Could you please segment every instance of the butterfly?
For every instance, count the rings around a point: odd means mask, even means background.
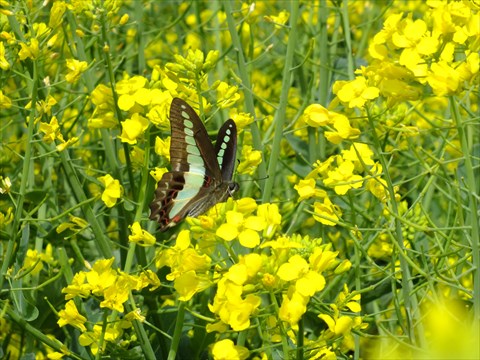
[[[232,181],[232,177],[235,163],[237,140],[237,132],[235,123],[232,119],[227,120],[219,130],[215,146],[211,142],[207,132],[202,122],[194,110],[182,99],[174,98],[170,108],[171,141],[170,154],[172,170],[164,174],[158,183],[154,199],[150,205],[150,219],[156,221],[160,224],[159,230],[164,231],[173,226],[188,216],[195,217],[204,213],[216,204],[224,201],[240,188],[238,183]]]

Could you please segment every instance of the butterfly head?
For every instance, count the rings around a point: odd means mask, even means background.
[[[235,182],[230,182],[228,185],[228,192],[231,197],[235,192],[237,192],[239,189],[239,184]]]

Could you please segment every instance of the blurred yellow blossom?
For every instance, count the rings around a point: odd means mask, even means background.
[[[4,70],[8,70],[10,68],[10,64],[9,63],[5,57],[5,47],[3,41],[0,41],[0,69]]]
[[[12,102],[10,98],[8,96],[4,95],[3,91],[0,88],[0,109],[8,109],[12,107]]]
[[[249,125],[254,122],[254,118],[250,114],[242,112],[239,112],[234,108],[230,110],[230,116],[234,121],[238,129],[241,130],[245,128]]]
[[[231,241],[238,237],[240,243],[244,246],[250,248],[257,246],[260,242],[260,238],[258,231],[264,230],[266,225],[265,220],[257,216],[249,216],[245,217],[242,213],[234,211],[228,211],[226,214],[226,223],[222,224],[216,231],[216,235],[227,241]]]
[[[225,82],[221,81],[212,85],[212,89],[216,89],[217,93],[217,104],[219,108],[223,109],[228,108],[232,106],[240,99],[240,95],[238,92],[238,86],[231,86]]]
[[[359,188],[363,185],[363,180],[362,176],[354,174],[354,165],[352,161],[346,160],[341,163],[338,167],[332,170],[328,171],[328,175],[323,181],[326,186],[334,188],[335,192],[339,195],[345,195],[349,189],[354,188]]]
[[[245,174],[252,175],[256,170],[258,166],[262,161],[261,151],[253,150],[252,146],[244,145],[242,148],[241,161],[237,168],[237,173],[241,174]]]
[[[288,20],[290,15],[288,11],[284,10],[283,10],[279,12],[278,16],[272,15],[263,17],[268,22],[274,23],[277,29],[281,29],[283,27],[280,25],[284,25],[286,24]]]
[[[314,212],[313,216],[315,220],[325,225],[331,226],[335,226],[341,215],[341,211],[339,207],[333,204],[329,198],[325,196],[323,203],[319,202],[314,202]]]
[[[150,171],[150,175],[154,178],[156,183],[161,179],[164,173],[168,172],[168,169],[164,167],[160,168],[156,167],[154,169]]]
[[[338,97],[341,102],[347,103],[349,108],[353,108],[355,107],[359,108],[363,107],[368,100],[373,100],[379,96],[379,90],[377,87],[369,86],[368,87],[366,78],[362,76],[359,76],[354,79],[356,80],[348,81],[337,81],[334,85],[334,92]]]
[[[311,178],[307,179],[301,180],[294,187],[294,189],[298,191],[299,197],[298,201],[301,201],[314,197],[322,198],[326,196],[326,192],[324,190],[316,188],[316,184],[315,179]]]
[[[102,194],[101,198],[107,207],[113,207],[116,203],[118,199],[122,196],[123,190],[122,186],[120,184],[119,180],[114,179],[111,175],[108,174],[97,179],[103,184],[105,189]]]
[[[87,320],[86,318],[79,313],[73,300],[71,300],[66,303],[65,308],[58,313],[59,319],[57,322],[60,327],[62,327],[66,325],[70,325],[75,327],[83,332],[87,330],[84,324]]]
[[[155,145],[154,149],[156,154],[163,157],[168,161],[170,160],[170,151],[171,137],[168,137],[164,140],[161,138],[157,136],[155,139]]]
[[[334,144],[338,144],[342,141],[346,139],[352,140],[358,138],[360,134],[360,130],[355,128],[351,127],[349,120],[347,117],[341,114],[331,112],[330,115],[332,124],[336,131],[325,131],[325,136],[327,140]]]
[[[22,61],[27,59],[28,58],[32,60],[34,60],[38,57],[40,53],[39,44],[38,40],[36,38],[32,38],[28,44],[24,42],[20,42],[21,49],[18,54],[19,59]]]
[[[329,110],[319,104],[310,104],[304,111],[303,115],[303,119],[307,125],[314,127],[323,126],[329,125],[332,121],[330,115]]]
[[[141,228],[141,226],[139,222],[134,222],[133,225],[129,226],[130,229],[132,233],[129,237],[129,241],[137,244],[141,246],[151,246],[155,244],[156,240],[154,236],[152,235],[147,231]]]
[[[66,66],[68,70],[67,74],[65,76],[66,81],[73,84],[77,82],[79,79],[81,75],[88,67],[88,63],[85,61],[81,61],[74,59],[67,59],[66,62]]]
[[[211,348],[211,352],[214,360],[243,360],[249,358],[249,352],[247,348],[240,346],[235,345],[233,341],[229,339],[225,339],[215,342]]]
[[[149,124],[148,120],[139,114],[138,113],[134,113],[131,118],[121,122],[122,128],[122,134],[118,137],[121,141],[132,145],[137,143],[137,139],[143,135],[147,128],[148,128]]]

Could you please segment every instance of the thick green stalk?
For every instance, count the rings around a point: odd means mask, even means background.
[[[471,147],[469,144],[466,133],[470,128],[474,132],[470,138],[472,139],[478,136],[478,130],[471,126],[466,129],[461,117],[455,97],[450,97],[450,106],[453,119],[456,125],[464,159],[464,167],[466,175],[465,187],[467,191],[467,195],[469,203],[468,219],[464,222],[470,227],[470,233],[465,237],[470,239],[472,246],[472,258],[474,270],[472,274],[473,282],[473,330],[472,339],[480,339],[480,245],[480,219],[478,215],[478,197],[480,194],[480,179],[476,178],[475,171],[475,167],[472,163]],[[480,350],[477,346],[477,353],[475,358],[480,358]]]
[[[245,103],[246,107],[246,111],[252,115],[256,119],[253,95],[251,92],[251,86],[247,63],[246,63],[241,42],[237,32],[234,19],[232,15],[232,10],[231,1],[225,1],[224,4],[227,22],[234,49],[237,53],[237,64],[240,77],[244,90]],[[266,172],[265,159],[263,153],[263,145],[258,125],[255,120],[250,126],[251,134],[252,132],[253,147],[257,150],[262,151],[262,161],[258,168],[258,172],[260,180],[261,181],[266,178]]]
[[[171,345],[169,351],[167,360],[175,360],[177,353],[182,333],[184,323],[185,309],[186,303],[180,300],[178,309],[174,332]]]
[[[17,204],[13,221],[11,228],[11,231],[3,263],[1,269],[1,273],[0,284],[2,284],[5,275],[14,258],[15,246],[20,231],[19,227],[23,212],[23,208],[27,186],[27,185],[31,168],[32,154],[33,134],[36,112],[36,106],[38,91],[38,74],[37,63],[34,59],[33,63],[33,72],[31,80],[32,81],[31,110],[28,121],[27,136],[27,141],[25,145],[25,153],[23,161],[22,175],[21,180]]]
[[[297,23],[299,4],[298,0],[292,0],[290,3],[290,30],[287,47],[285,63],[283,71],[283,75],[282,86],[278,108],[275,114],[273,123],[275,127],[274,131],[274,135],[268,169],[268,174],[263,191],[263,203],[270,202],[273,188],[276,179],[277,165],[280,154],[280,147],[283,136],[283,130],[286,117],[286,109],[288,102],[288,96],[291,85],[292,73],[292,66],[295,49],[298,43],[297,34]]]

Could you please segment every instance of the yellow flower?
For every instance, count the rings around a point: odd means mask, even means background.
[[[129,241],[137,244],[141,246],[150,246],[154,245],[156,241],[155,237],[145,230],[141,228],[141,226],[139,222],[134,222],[134,224],[130,226],[129,227],[132,232],[132,235],[129,235]]]
[[[190,270],[181,274],[175,279],[174,283],[174,287],[179,295],[179,301],[189,301],[196,293],[201,292],[210,287],[212,283],[208,277],[204,275],[202,276],[198,275],[194,270]]]
[[[212,85],[212,89],[216,89],[217,93],[217,100],[218,98],[217,104],[219,108],[224,109],[232,106],[240,99],[240,95],[238,92],[238,86],[230,86],[225,82],[221,81]]]
[[[66,81],[73,84],[77,82],[79,79],[81,75],[88,67],[88,63],[85,61],[79,61],[75,59],[67,59],[66,61],[66,65],[68,69],[69,70],[65,76]]]
[[[236,125],[239,130],[243,129],[249,125],[254,122],[254,120],[253,116],[247,113],[242,112],[238,113],[236,109],[231,109],[230,112],[230,116],[234,121]]]
[[[349,121],[347,117],[341,114],[331,112],[330,114],[331,120],[336,131],[335,132],[331,131],[326,131],[324,134],[327,140],[334,144],[338,144],[345,139],[352,140],[358,138],[360,134],[360,129],[352,128]]]
[[[6,194],[10,192],[11,186],[11,181],[9,177],[8,176],[4,178],[3,176],[0,176],[0,194]]]
[[[9,63],[5,57],[5,47],[3,41],[0,41],[0,68],[3,70],[7,70],[10,68],[10,64]]]
[[[92,285],[91,285],[86,282],[87,280],[86,272],[82,272],[76,273],[73,278],[70,285],[62,289],[62,293],[66,293],[65,299],[68,300],[73,298],[77,296],[83,298],[89,297],[92,289]]]
[[[289,18],[289,12],[285,10],[283,10],[277,15],[279,16],[270,15],[272,16],[265,16],[264,19],[268,22],[274,23],[275,24],[275,28],[280,29],[283,27],[282,25],[286,24]]]
[[[28,44],[24,43],[25,42],[20,42],[21,49],[18,54],[19,59],[22,61],[28,58],[32,60],[34,60],[39,56],[40,52],[38,40],[36,38],[32,38]]]
[[[6,211],[5,213],[4,213],[0,211],[0,228],[5,227],[3,226],[7,225],[13,221],[13,207],[9,207]]]
[[[138,282],[136,277],[124,273],[120,273],[119,275],[115,277],[115,281],[109,286],[105,288],[103,292],[104,300],[100,303],[100,307],[104,307],[121,312],[125,311],[123,305],[128,299],[130,292],[135,289],[138,290],[137,285],[141,283]]]
[[[281,225],[282,217],[279,211],[277,204],[272,204],[266,203],[258,206],[257,213],[259,217],[264,219],[266,226],[263,233],[264,238],[268,239],[273,236],[277,228]]]
[[[156,154],[163,157],[168,161],[170,160],[170,151],[171,137],[168,137],[164,140],[161,138],[157,136],[155,139],[155,147],[154,149]]]
[[[255,310],[260,306],[261,302],[260,297],[253,294],[248,294],[243,300],[242,296],[243,286],[232,280],[237,278],[237,282],[247,281],[247,273],[244,266],[233,266],[225,276],[220,279],[217,285],[217,290],[213,304],[208,304],[210,311],[218,315],[223,322],[230,325],[234,331],[241,331],[247,329],[250,325],[250,317]]]
[[[349,108],[353,108],[355,107],[360,108],[364,106],[367,101],[377,98],[379,95],[379,90],[377,87],[369,86],[367,84],[366,78],[362,76],[358,76],[357,78],[353,80],[348,82],[342,81],[338,81],[334,86],[334,91],[338,97],[341,102],[347,103]]]
[[[10,98],[8,96],[4,95],[2,90],[0,90],[0,109],[8,109],[12,107],[12,102]]]
[[[354,188],[360,188],[363,183],[363,178],[359,175],[353,175],[354,167],[353,162],[347,160],[343,162],[335,169],[328,172],[328,177],[325,179],[323,181],[326,186],[333,187],[335,191],[338,195],[342,195],[346,194],[349,189]]]
[[[241,156],[242,160],[236,169],[239,174],[245,174],[252,175],[256,170],[258,166],[262,161],[261,151],[255,150],[249,145],[244,145],[242,148],[242,154]]]
[[[107,207],[113,207],[121,196],[123,192],[123,188],[120,184],[119,180],[114,179],[111,175],[108,174],[97,179],[101,181],[105,188],[104,192],[102,194],[101,198],[104,202]]]
[[[52,116],[50,123],[41,122],[39,128],[39,130],[45,134],[43,138],[43,141],[48,144],[53,142],[56,138],[57,139],[61,141],[64,141],[62,134],[60,132],[60,128],[56,116]]]
[[[113,128],[117,126],[118,122],[115,116],[114,111],[114,105],[112,89],[103,84],[99,84],[92,92],[90,98],[92,102],[95,106],[95,109],[92,115],[88,120],[88,128]]]
[[[168,169],[164,167],[160,168],[156,167],[152,170],[150,171],[150,175],[154,178],[156,183],[158,183],[165,173],[168,172]]]
[[[85,220],[81,218],[73,216],[74,215],[69,214],[69,216],[70,222],[66,222],[62,223],[56,228],[56,232],[59,234],[68,229],[74,232],[79,232],[89,227],[89,223]]]
[[[292,326],[296,326],[303,315],[306,311],[306,306],[309,300],[309,297],[303,297],[300,293],[295,291],[293,285],[289,289],[288,293],[283,295],[282,303],[278,315],[281,320],[287,322]]]
[[[317,197],[322,198],[326,196],[326,192],[324,190],[318,189],[316,188],[316,184],[315,179],[311,178],[303,180],[300,180],[294,187],[294,189],[298,191],[299,197],[298,202],[314,197]]]
[[[248,358],[249,352],[247,348],[240,346],[235,345],[233,341],[229,339],[224,339],[217,342],[212,346],[211,351],[214,360],[243,360]]]
[[[330,112],[326,108],[319,104],[310,104],[305,110],[302,116],[303,120],[308,125],[314,127],[324,126],[329,125],[332,121],[330,117]]]
[[[128,111],[132,109],[136,105],[136,100],[140,99],[140,97],[135,95],[139,90],[143,89],[147,82],[147,79],[141,76],[135,76],[127,80],[122,80],[117,83],[116,86],[117,93],[120,95],[118,101],[118,105],[121,110]],[[142,90],[142,95],[145,92]]]
[[[346,161],[350,161],[354,163],[355,169],[359,171],[363,171],[366,166],[370,166],[374,165],[374,161],[372,157],[373,157],[374,153],[367,144],[354,142],[348,150],[342,150],[342,158]]]
[[[87,319],[79,313],[77,309],[73,300],[69,300],[65,305],[65,309],[60,311],[58,315],[59,315],[59,319],[57,322],[60,327],[67,325],[71,325],[77,328],[81,331],[84,332],[87,330],[84,324]]]
[[[60,25],[61,25],[64,19],[64,15],[67,8],[71,8],[71,6],[66,4],[64,1],[57,1],[55,2],[54,2],[50,11],[49,27],[54,29],[55,28]]]
[[[455,69],[445,62],[441,61],[431,65],[430,71],[427,77],[428,84],[431,86],[433,91],[435,95],[440,96],[452,95],[458,90],[460,83],[460,74],[457,69]]]
[[[131,118],[126,120],[121,123],[122,127],[122,133],[119,137],[121,141],[132,145],[137,143],[137,138],[142,137],[147,128],[149,124],[147,119],[143,117],[137,113],[134,113]]]
[[[41,260],[41,257],[37,250],[28,249],[24,261],[23,270],[28,271],[34,275],[37,275],[43,268],[43,264]]]
[[[323,202],[324,203],[316,202],[314,204],[314,211],[313,218],[321,223],[325,225],[331,226],[335,226],[341,215],[341,212],[338,206],[332,204],[332,203],[328,197],[326,197]]]
[[[114,283],[117,277],[117,273],[112,267],[113,261],[114,263],[114,258],[110,258],[96,261],[90,271],[86,273],[86,279],[88,283],[91,287],[91,290],[94,295],[103,295],[103,292]]]
[[[152,107],[146,115],[149,120],[156,126],[162,129],[168,129],[170,125],[168,120],[168,116],[170,109],[170,105],[172,101],[172,97],[169,91],[161,91],[158,89],[154,89],[151,91],[152,95]]]
[[[241,213],[234,211],[228,211],[226,214],[226,223],[222,224],[216,231],[216,235],[226,241],[231,241],[238,237],[240,243],[244,246],[250,248],[257,246],[260,242],[260,238],[258,231],[263,231],[266,225],[265,220],[257,216],[250,216],[246,217]]]

